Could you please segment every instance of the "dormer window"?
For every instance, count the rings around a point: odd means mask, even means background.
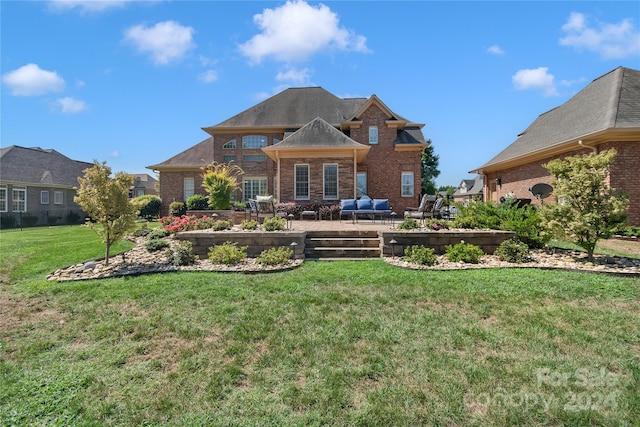
[[[233,139],[224,144],[222,148],[225,149],[236,149],[236,141],[237,140]]]
[[[376,126],[370,126],[369,129],[369,144],[378,144],[378,127]]]

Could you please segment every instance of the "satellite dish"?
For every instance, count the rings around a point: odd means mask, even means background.
[[[550,195],[551,195],[553,191],[553,187],[551,185],[544,183],[540,183],[536,184],[531,188],[529,190],[534,196],[542,201]]]

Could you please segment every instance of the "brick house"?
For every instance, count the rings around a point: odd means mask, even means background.
[[[618,154],[609,177],[611,187],[625,191],[630,196],[630,205],[628,213],[628,224],[640,225],[640,142],[640,71],[622,67],[618,67],[593,81],[564,104],[539,116],[514,142],[488,162],[470,173],[484,174],[484,192],[485,200],[497,201],[508,193],[513,193],[518,198],[530,198],[535,205],[541,203],[528,190],[537,183],[550,184],[552,178],[543,166],[552,159],[615,148]]]
[[[134,179],[134,183],[129,192],[129,197],[134,198],[145,195],[158,195],[157,187],[158,181],[154,178],[147,174],[131,174]]]
[[[74,188],[79,186],[78,177],[83,176],[84,170],[92,166],[92,163],[73,160],[52,149],[44,149],[37,147],[27,148],[14,145],[0,149],[0,216],[3,229],[10,226],[57,224],[66,223],[73,219],[79,222],[84,220],[85,215],[73,200],[76,193]]]
[[[160,196],[163,202],[162,213],[167,214],[171,201],[184,201],[194,193],[206,194],[202,186],[201,168],[212,162],[233,162],[244,170],[240,191],[235,199],[245,201],[258,195],[273,195],[280,202],[338,204],[340,199],[366,194],[373,198],[387,198],[393,208],[400,212],[407,206],[415,206],[421,189],[421,153],[427,145],[421,130],[424,125],[413,123],[389,109],[376,95],[366,98],[339,98],[319,86],[288,89],[214,126],[202,128],[211,136],[192,147],[161,163],[147,167],[160,175]]]

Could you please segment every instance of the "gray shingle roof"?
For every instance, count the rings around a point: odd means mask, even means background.
[[[78,187],[79,183],[77,178],[84,175],[84,170],[91,167],[93,163],[72,160],[53,149],[44,149],[37,147],[28,148],[14,145],[0,149],[0,181],[45,186]]]
[[[407,127],[400,131],[399,130],[396,140],[393,142],[396,144],[426,144],[426,141],[422,132],[420,128],[416,127]]]
[[[214,149],[213,138],[210,137],[163,162],[146,167],[153,170],[167,168],[201,167],[210,164],[214,159]]]
[[[317,117],[276,145],[270,146],[274,149],[291,148],[305,147],[303,148],[320,147],[346,147],[361,148],[366,146],[357,142],[350,138],[320,117]]]
[[[306,87],[304,88],[289,88],[250,108],[214,126],[203,128],[206,132],[209,129],[235,127],[288,127],[299,128],[317,117],[321,117],[330,124],[337,126],[352,116],[367,100],[366,98],[349,98],[345,99],[339,98],[320,87]]]
[[[591,134],[610,129],[640,128],[640,71],[623,67],[619,67],[595,80],[562,105],[541,115],[509,146],[484,165],[479,170],[556,146],[564,143],[581,139]]]

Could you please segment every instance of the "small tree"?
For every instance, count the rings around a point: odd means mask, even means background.
[[[435,194],[436,192],[435,180],[440,174],[440,170],[438,169],[439,161],[439,156],[435,155],[433,146],[430,139],[428,142],[428,146],[422,151],[421,158],[421,189],[423,194]]]
[[[611,166],[617,153],[612,149],[597,154],[579,155],[551,161],[544,166],[555,178],[552,183],[555,195],[560,203],[546,203],[541,212],[549,227],[556,236],[571,241],[587,251],[588,258],[591,262],[598,239],[610,237],[617,226],[626,221],[626,213],[629,203],[628,196],[610,187],[608,181]]]
[[[202,168],[203,186],[209,195],[209,206],[213,209],[228,209],[231,205],[231,195],[239,188],[238,177],[245,172],[239,166],[228,163],[218,163],[214,162],[209,165]]]
[[[74,200],[95,223],[87,221],[87,226],[99,235],[106,246],[105,259],[105,265],[109,264],[109,255],[112,244],[122,239],[127,233],[135,228],[135,222],[138,212],[133,204],[129,202],[128,193],[134,181],[134,177],[123,172],[119,172],[111,179],[111,168],[107,166],[105,162],[99,163],[94,160],[94,165],[84,171],[84,177],[79,177],[80,186]]]

